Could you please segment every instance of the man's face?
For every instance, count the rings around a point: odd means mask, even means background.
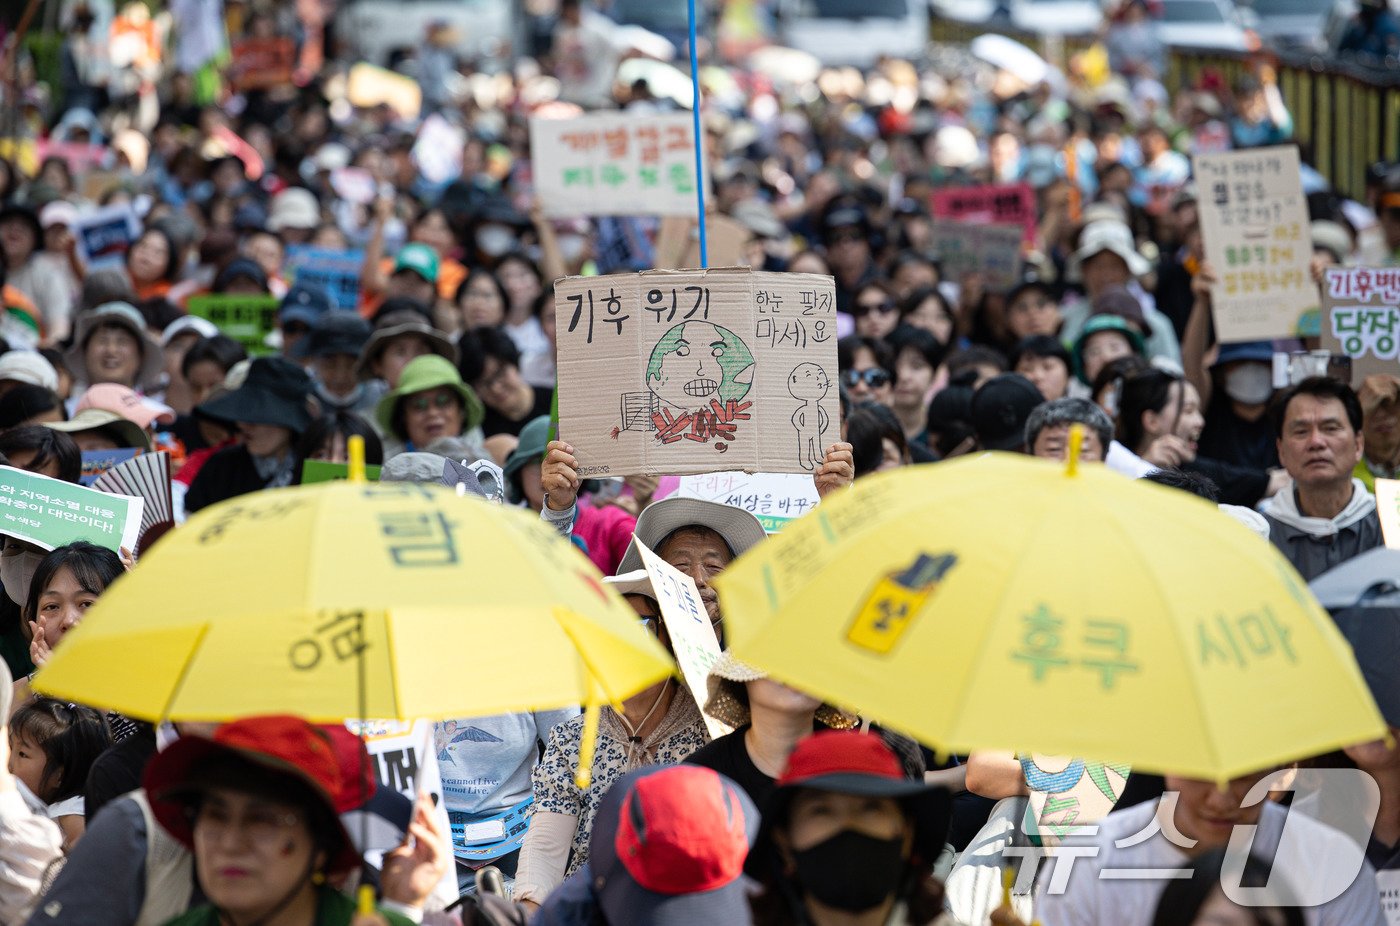
[[[1043,428],[1037,436],[1031,450],[1032,456],[1063,462],[1067,460],[1071,425],[1067,424],[1060,424]],[[1104,457],[1104,449],[1095,430],[1085,427],[1079,458],[1081,462],[1102,462]]]
[[[1196,854],[1227,845],[1235,825],[1252,825],[1258,821],[1264,802],[1258,801],[1248,807],[1242,807],[1241,803],[1252,788],[1271,771],[1250,774],[1231,780],[1223,792],[1214,782],[1169,775],[1165,777],[1167,792],[1177,792],[1178,796],[1174,818],[1177,830],[1182,835],[1198,842],[1189,852]]]
[[[410,298],[427,305],[431,305],[436,295],[436,286],[418,274],[414,271],[405,269],[392,274],[386,289],[386,298]]]
[[[695,582],[712,624],[717,625],[722,618],[715,591],[709,583],[728,566],[733,557],[722,536],[710,528],[695,525],[679,529],[667,538],[656,551],[661,558],[681,572],[690,576]]]
[[[1312,489],[1333,486],[1349,481],[1363,451],[1364,437],[1351,428],[1344,406],[1339,399],[1304,395],[1295,396],[1288,404],[1285,413],[1282,435],[1277,442],[1278,454],[1283,467],[1301,488]]]

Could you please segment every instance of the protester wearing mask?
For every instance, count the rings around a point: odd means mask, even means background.
[[[928,873],[943,847],[951,815],[951,800],[946,791],[903,777],[897,758],[878,737],[851,731],[814,733],[795,748],[765,809],[759,835],[744,867],[763,889],[751,899],[754,926],[805,924],[812,926],[882,926],[889,923],[946,924],[953,922],[943,910],[943,889]]]
[[[312,423],[308,403],[312,390],[311,380],[301,367],[281,357],[263,357],[252,360],[246,379],[241,387],[197,407],[200,414],[237,424],[241,442],[213,454],[202,467],[185,496],[186,511],[194,512],[218,502],[261,489],[292,485],[296,477],[294,442]]]
[[[382,389],[360,380],[356,372],[357,361],[371,335],[370,324],[352,311],[331,310],[318,319],[307,336],[298,343],[293,358],[308,364],[315,382],[316,397],[325,410],[367,414],[372,411],[383,393]]]

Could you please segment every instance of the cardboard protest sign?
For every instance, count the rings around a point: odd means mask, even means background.
[[[80,215],[71,230],[75,238],[78,256],[89,269],[111,266],[122,266],[127,250],[140,234],[142,228],[131,203],[120,203]]]
[[[301,484],[305,485],[335,481],[341,481],[348,480],[349,464],[312,460],[303,461]],[[367,463],[365,467],[367,482],[378,482],[381,466]]]
[[[1400,480],[1376,478],[1375,483],[1375,497],[1385,545],[1393,549],[1400,549]]]
[[[230,81],[236,91],[241,93],[253,90],[263,90],[291,84],[295,60],[295,46],[293,40],[287,37],[268,37],[264,38],[246,38],[233,42],[231,46],[231,64],[229,70]]]
[[[1366,376],[1374,374],[1400,375],[1400,268],[1361,268],[1329,268],[1324,279],[1321,333],[1321,346],[1335,357],[1344,356],[1351,360],[1351,384],[1357,387]]]
[[[530,139],[536,196],[548,216],[653,215],[695,215],[696,185],[692,120],[688,114],[601,113],[563,120],[534,118],[530,120]]]
[[[276,318],[279,302],[277,297],[269,295],[208,294],[190,298],[187,304],[189,314],[207,319],[218,327],[223,334],[241,343],[251,356],[270,354],[272,350],[267,344],[267,337],[276,327]]]
[[[936,251],[944,274],[949,280],[960,281],[969,273],[981,273],[985,287],[991,292],[1007,292],[1019,282],[1022,244],[1022,229],[1020,225],[1002,224],[970,225],[937,222],[933,225],[931,242]]]
[[[696,473],[738,469],[748,472],[810,473],[820,466],[826,448],[839,434],[834,283],[830,276],[755,272],[743,267],[566,278],[556,284],[559,434],[573,446],[582,477]]]
[[[118,464],[133,458],[142,452],[137,448],[119,448],[121,449],[81,451],[81,471],[79,485],[90,486],[102,475]]]
[[[1200,191],[1198,206],[1206,259],[1213,264],[1218,280],[1211,293],[1217,339],[1223,343],[1263,340],[1309,334],[1304,326],[1314,325],[1319,305],[1318,291],[1310,275],[1312,248],[1308,211],[1300,180],[1297,148],[1271,147],[1195,156],[1192,165]]]
[[[360,295],[360,278],[363,261],[363,250],[338,250],[299,245],[291,245],[286,250],[285,270],[289,277],[297,282],[318,284],[328,289],[335,299],[337,308],[352,311],[358,310]]]
[[[352,66],[349,73],[346,95],[352,106],[364,108],[371,108],[386,104],[404,119],[409,121],[416,120],[421,109],[422,97],[421,89],[416,81],[411,78],[365,62],[359,62]]]
[[[931,212],[935,219],[943,219],[964,225],[1015,224],[1022,229],[1024,243],[1034,244],[1036,229],[1036,199],[1034,189],[1027,183],[1018,184],[944,188],[935,190],[931,195]]]
[[[633,539],[650,578],[675,657],[686,685],[702,711],[708,698],[708,672],[714,662],[720,658],[721,652],[717,637],[694,580],[665,562],[638,539]],[[731,732],[731,727],[716,719],[704,714],[711,737],[715,738]]]
[[[379,788],[397,792],[412,801],[421,793],[427,793],[435,805],[433,812],[441,834],[450,833],[450,827],[444,798],[444,791],[434,743],[434,723],[425,720],[409,721],[372,720],[367,722],[347,721],[345,727],[364,740]],[[382,855],[397,845],[397,835],[375,826],[378,822],[371,814],[369,831],[370,839],[365,852],[368,861],[377,868],[382,868]],[[438,891],[446,897],[455,897],[457,893],[455,866],[449,865]],[[360,833],[359,820],[350,823],[352,832]],[[443,852],[451,858],[451,845],[444,845]]]
[[[1030,795],[1024,825],[1026,833],[1037,836],[1042,846],[1055,846],[1075,829],[1096,823],[1110,812],[1123,793],[1130,770],[1128,765],[1111,765],[1074,758],[1033,755],[1019,758]]]
[[[122,547],[134,550],[140,532],[143,504],[141,498],[111,494],[6,466],[0,466],[0,533],[50,550],[82,539],[116,552]]]
[[[682,476],[675,494],[681,497],[696,498],[728,505],[748,511],[755,515],[768,533],[776,533],[794,519],[803,515],[817,505],[818,497],[813,479],[807,474],[788,474],[720,472]]]

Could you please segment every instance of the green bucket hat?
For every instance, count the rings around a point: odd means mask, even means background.
[[[1075,376],[1082,382],[1088,384],[1084,377],[1083,350],[1087,341],[1092,335],[1104,331],[1118,331],[1127,338],[1135,353],[1140,356],[1146,356],[1145,342],[1141,334],[1128,321],[1117,315],[1102,314],[1090,317],[1085,323],[1074,343],[1072,351],[1073,369]]]
[[[484,405],[474,391],[462,381],[460,375],[452,363],[443,357],[434,354],[416,357],[403,368],[398,387],[384,396],[376,407],[376,418],[383,431],[392,432],[392,421],[395,409],[399,402],[412,394],[440,387],[447,387],[457,393],[463,403],[464,413],[464,432],[478,427],[484,418]],[[399,438],[406,439],[406,435],[396,434]]]
[[[394,273],[404,270],[411,270],[428,282],[437,284],[440,266],[437,254],[430,246],[420,243],[410,243],[403,246],[398,253],[393,269]]]

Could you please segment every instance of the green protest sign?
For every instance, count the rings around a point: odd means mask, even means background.
[[[140,498],[103,492],[6,466],[0,468],[0,533],[50,550],[82,539],[117,552],[122,547],[135,550],[144,504]]]
[[[213,323],[225,335],[241,343],[252,357],[272,353],[272,349],[266,344],[268,335],[275,329],[279,301],[277,297],[269,295],[207,294],[190,298],[187,304],[189,314],[204,318]]]
[[[343,481],[348,479],[348,464],[311,460],[307,460],[303,463],[301,484],[305,485],[335,481]],[[366,472],[366,479],[371,482],[378,481],[381,467],[377,465],[370,464],[365,466]]]

